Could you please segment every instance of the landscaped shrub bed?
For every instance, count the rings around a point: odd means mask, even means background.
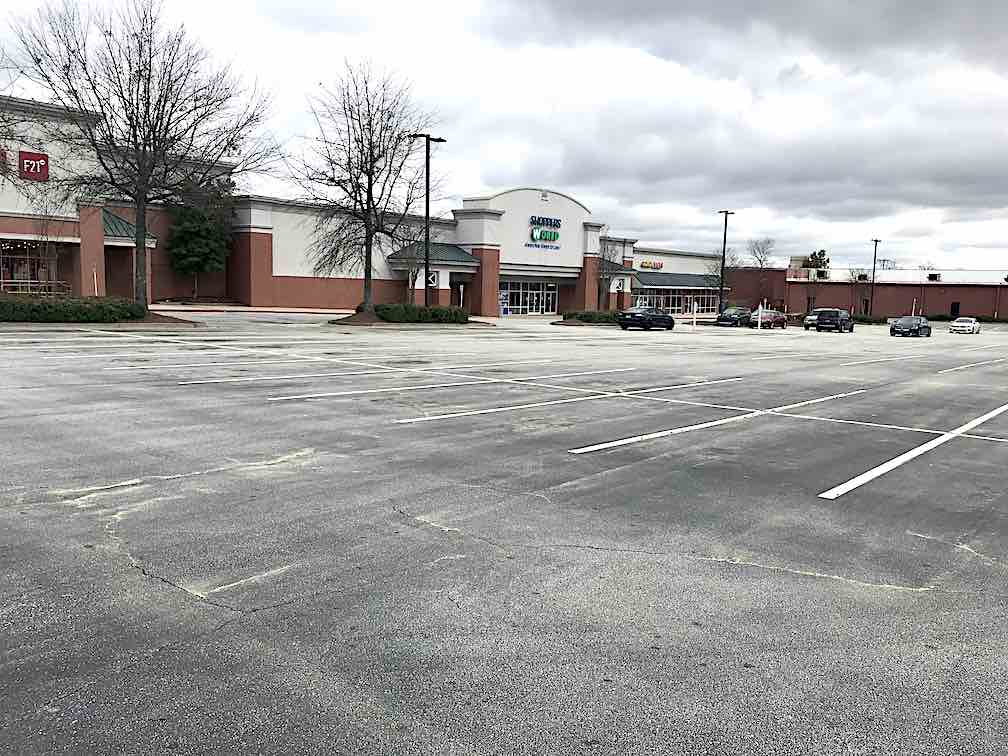
[[[888,319],[884,317],[874,317],[866,315],[856,314],[853,317],[854,322],[858,324],[864,324],[885,325],[888,321]]]
[[[380,304],[375,306],[375,314],[383,321],[395,323],[439,323],[464,324],[468,322],[468,315],[463,309],[456,307],[433,306],[429,307],[410,304]]]
[[[37,297],[18,295],[0,295],[0,322],[73,322],[106,323],[142,319],[146,314],[146,309],[141,305],[126,299],[110,297],[88,298],[53,297]]]
[[[613,311],[572,311],[563,314],[563,320],[576,320],[587,323],[616,323],[616,317],[617,313]]]

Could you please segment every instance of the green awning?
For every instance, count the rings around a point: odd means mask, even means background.
[[[132,223],[108,210],[103,208],[102,215],[104,234],[105,238],[126,239],[131,241],[135,239],[136,230],[136,226]],[[156,237],[147,230],[146,237],[149,240],[156,240]]]

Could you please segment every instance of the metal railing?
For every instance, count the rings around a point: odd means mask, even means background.
[[[24,294],[48,296],[65,295],[70,293],[70,285],[63,281],[50,281],[18,279],[0,279],[0,292],[14,294]]]

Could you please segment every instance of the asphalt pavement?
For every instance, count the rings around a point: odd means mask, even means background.
[[[455,329],[356,329],[313,318],[206,313],[207,328],[186,331],[6,328],[0,335],[0,748],[10,753],[689,754],[1001,754],[1008,752],[1008,629],[1004,618],[1008,595],[1008,331],[952,336],[937,323],[933,339],[890,338],[885,327],[858,327],[853,334],[692,328],[650,333],[599,327],[559,328],[537,319]]]

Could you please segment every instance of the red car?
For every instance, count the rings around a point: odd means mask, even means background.
[[[761,316],[758,310],[751,313],[748,324],[749,328],[757,328],[758,324],[762,328],[774,328],[779,327],[783,329],[787,327],[787,317],[782,313],[778,311],[764,309]]]

